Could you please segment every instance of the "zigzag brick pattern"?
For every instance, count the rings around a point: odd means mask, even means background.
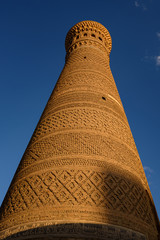
[[[147,240],[158,240],[157,224],[158,220],[152,198],[147,181],[123,107],[109,65],[109,56],[111,49],[111,38],[107,29],[97,22],[89,21],[84,21],[75,25],[68,33],[66,39],[66,63],[41,117],[19,165],[1,207],[0,214],[0,239],[74,239],[78,239]]]

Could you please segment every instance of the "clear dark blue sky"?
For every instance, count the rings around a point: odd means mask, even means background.
[[[65,55],[64,43],[66,34],[71,27],[78,22],[84,20],[93,20],[102,23],[109,31],[112,37],[113,43],[113,47],[111,53],[111,69],[121,97],[124,107],[148,180],[159,217],[160,215],[160,0],[83,0],[79,1],[61,0],[53,1],[55,0],[0,0],[0,111],[1,115],[0,120],[0,203],[1,203],[8,188],[11,180],[44,108],[54,86],[64,65]]]

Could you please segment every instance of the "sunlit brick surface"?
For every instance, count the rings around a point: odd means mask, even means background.
[[[14,178],[1,207],[0,214],[0,239],[77,239],[150,240],[157,240],[157,228],[158,220],[152,198],[140,159],[128,123],[109,65],[109,56],[111,49],[111,38],[107,29],[97,22],[85,21],[77,24],[68,32],[66,39],[66,63],[31,139],[19,165]]]

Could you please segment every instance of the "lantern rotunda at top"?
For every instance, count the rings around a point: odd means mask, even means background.
[[[107,29],[101,24],[97,22],[93,21],[82,21],[73,26],[69,31],[66,37],[65,43],[65,47],[68,54],[74,50],[75,49],[83,45],[92,45],[101,49],[102,50],[106,50],[109,56],[112,46],[112,40],[110,35]]]

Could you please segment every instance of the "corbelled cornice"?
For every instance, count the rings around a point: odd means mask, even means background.
[[[73,26],[69,31],[66,37],[65,43],[65,47],[68,54],[69,53],[73,51],[73,50],[83,45],[92,45],[96,46],[100,48],[101,47],[102,49],[107,51],[108,55],[110,54],[112,46],[112,42],[111,37],[107,29],[101,24],[94,21],[82,21]]]

